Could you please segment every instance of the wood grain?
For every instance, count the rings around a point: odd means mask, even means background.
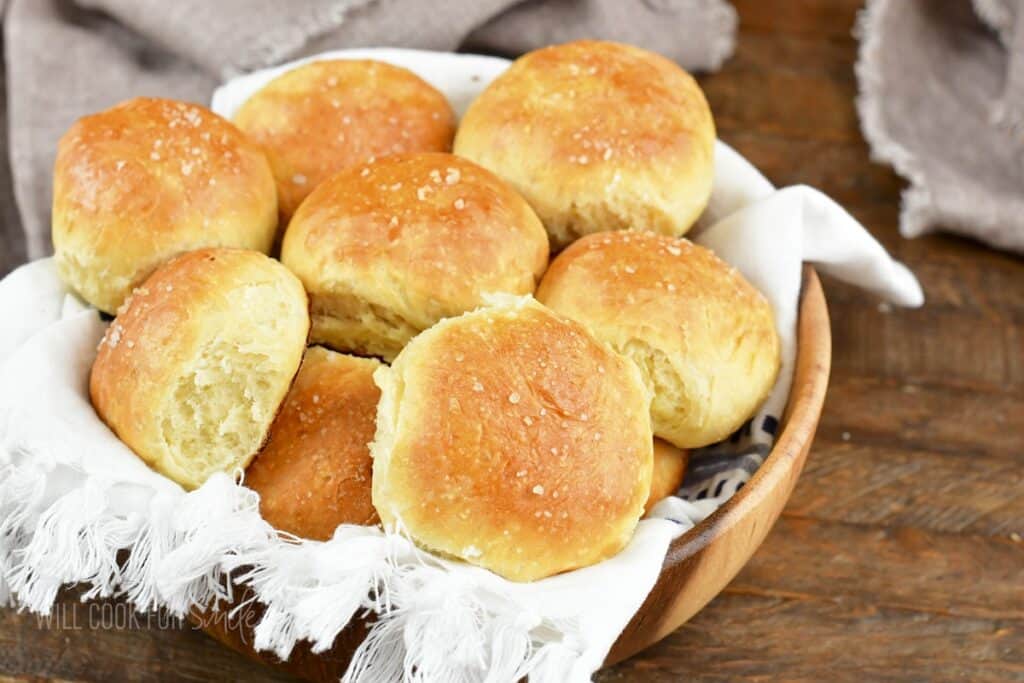
[[[704,682],[775,681],[818,683],[822,681],[903,683],[907,681],[952,682],[1001,682],[1024,680],[1024,653],[1020,645],[1024,638],[1021,622],[950,616],[870,605],[848,605],[840,595],[834,599],[811,600],[800,597],[769,596],[729,591],[671,637],[641,655],[597,676],[599,683],[630,681],[661,683],[696,680]]]
[[[665,641],[599,674],[599,681],[658,683],[672,681],[1024,681],[1024,577],[1018,573],[1024,565],[1024,461],[1024,262],[967,240],[940,235],[905,241],[897,232],[901,180],[885,166],[872,163],[856,122],[854,65],[857,45],[850,33],[863,0],[732,0],[741,15],[736,54],[719,73],[702,78],[723,137],[780,185],[807,183],[833,195],[893,253],[917,272],[929,301],[922,311],[879,310],[877,299],[825,277],[831,315],[834,351],[831,389],[814,448],[786,511],[759,551],[726,591]],[[32,617],[0,611],[0,672],[27,680],[233,680],[272,681],[281,679],[192,630],[42,630]]]
[[[900,448],[890,445],[856,443],[857,436],[851,435],[849,444],[823,436],[818,439],[818,453],[828,449],[835,457],[820,458],[808,467],[787,509],[789,515],[888,527],[910,527],[959,534],[975,534],[1013,539],[1022,537],[1024,504],[1019,493],[1024,484],[1020,466],[1005,458],[970,455],[952,458],[949,454]]]
[[[730,591],[784,597],[829,600],[840,594],[846,606],[872,606],[957,616],[1016,621],[1024,620],[1024,591],[1020,590],[1024,574],[1024,565],[1018,564],[1024,546],[1009,539],[928,531],[912,527],[888,527],[787,517],[779,521],[780,530],[771,552],[758,557],[730,586]],[[791,568],[798,563],[808,571],[794,572]],[[822,585],[821,576],[828,576],[832,585]]]
[[[846,415],[831,414],[825,419],[818,438],[848,442],[852,445],[883,448],[889,445],[956,456],[1000,462],[1005,466],[1019,464],[1020,436],[1024,431],[1024,398],[1008,393],[953,389],[941,384],[905,383],[895,380],[878,378],[844,377],[835,382],[829,401],[851,414],[863,417],[853,422]],[[987,432],[987,442],[982,448],[971,434],[974,429]],[[972,430],[963,430],[963,422],[972,424]],[[958,419],[949,419],[954,410]]]

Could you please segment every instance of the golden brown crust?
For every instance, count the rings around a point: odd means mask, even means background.
[[[544,229],[526,202],[496,176],[473,163],[449,154],[425,153],[410,155],[395,155],[339,172],[320,185],[301,206],[289,226],[283,243],[282,260],[303,282],[312,299],[313,339],[339,350],[393,358],[411,337],[445,317],[454,316],[483,304],[485,293],[531,294],[548,262],[548,242]]]
[[[306,298],[299,281],[280,264],[259,252],[231,249],[203,249],[176,257],[159,268],[125,301],[100,344],[90,377],[90,398],[99,416],[132,450],[155,469],[188,488],[198,487],[214,472],[244,468],[259,449],[300,364],[309,326]]]
[[[648,233],[615,232],[588,236],[574,243],[554,260],[536,292],[539,300],[558,312],[584,324],[599,338],[638,363],[653,394],[652,417],[656,435],[682,448],[696,448],[726,438],[756,411],[774,384],[780,364],[780,348],[772,308],[763,295],[711,251],[685,240]]]
[[[105,312],[113,313],[129,293],[162,262],[187,250],[210,246],[227,246],[269,251],[277,226],[277,203],[273,177],[265,154],[233,125],[200,105],[153,98],[136,98],[77,121],[60,140],[55,168],[52,231],[57,266],[64,280],[86,300]]]
[[[260,494],[260,507],[263,517],[277,529],[305,538],[327,541],[340,524],[375,525],[379,521],[371,500],[372,459],[368,448],[375,431],[376,409],[380,393],[373,380],[373,373],[381,365],[378,361],[339,354],[320,347],[307,349],[301,368],[270,430],[268,441],[246,472],[245,484]]]
[[[630,539],[650,489],[652,460],[650,423],[646,413],[649,397],[634,366],[593,339],[581,326],[558,317],[532,300],[520,299],[444,321],[419,336],[401,353],[392,368],[378,371],[377,380],[383,390],[374,445],[374,504],[386,525],[400,521],[412,538],[425,547],[481,565],[512,580],[527,581],[591,564],[616,554]]]
[[[340,169],[390,154],[417,152],[446,152],[450,150],[455,128],[454,115],[444,95],[407,69],[372,60],[327,60],[308,63],[279,76],[245,102],[234,117],[235,123],[267,150],[277,182],[283,226],[294,213],[301,202],[318,184]]]
[[[653,444],[653,473],[650,493],[644,507],[645,517],[655,505],[663,499],[676,493],[682,485],[685,475],[690,455],[689,451],[678,448],[656,437]]]
[[[702,212],[710,194],[713,171],[714,123],[704,95],[692,77],[669,60],[640,48],[604,41],[579,41],[536,50],[520,58],[473,102],[460,124],[454,147],[456,153],[470,158],[512,183],[532,205],[548,229],[556,248],[567,244],[580,235],[611,229],[637,229],[682,236]]]

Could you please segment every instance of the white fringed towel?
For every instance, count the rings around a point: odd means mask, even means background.
[[[63,288],[49,259],[27,264],[0,282],[0,600],[41,614],[50,610],[60,585],[83,582],[93,587],[89,595],[123,595],[140,609],[164,608],[177,614],[226,594],[225,575],[251,586],[268,610],[256,630],[256,646],[286,657],[299,639],[310,640],[317,651],[325,650],[353,615],[372,609],[380,616],[345,678],[351,681],[512,681],[528,674],[533,682],[587,681],[654,585],[670,542],[709,514],[741,485],[769,447],[789,392],[796,350],[796,320],[802,261],[897,304],[917,307],[924,299],[915,278],[834,202],[812,188],[795,187],[777,190],[733,150],[719,142],[713,199],[694,234],[765,293],[774,307],[782,340],[783,368],[776,386],[742,443],[750,452],[723,454],[712,447],[680,494],[659,504],[622,553],[600,564],[529,584],[511,583],[479,568],[436,558],[416,550],[406,539],[363,527],[341,527],[329,542],[296,542],[278,537],[259,516],[257,495],[221,474],[190,494],[146,467],[98,420],[87,398],[88,373],[106,323]],[[383,49],[329,53],[319,58],[375,58],[410,68],[446,93],[460,114],[475,95],[508,64],[503,59]],[[228,116],[249,95],[288,66],[235,79],[215,93],[213,108]],[[126,565],[116,561],[120,549],[132,550]]]

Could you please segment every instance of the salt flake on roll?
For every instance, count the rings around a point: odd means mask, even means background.
[[[297,376],[270,430],[267,443],[246,471],[245,484],[260,494],[260,507],[263,517],[276,528],[300,537],[327,541],[341,524],[376,525],[378,520],[371,501],[372,462],[368,445],[374,436],[376,413],[380,392],[373,380],[373,373],[381,365],[379,361],[340,354],[321,347],[311,347],[307,351]]]
[[[87,302],[112,315],[132,290],[166,260],[191,249],[221,246],[270,251],[277,227],[277,198],[270,166],[262,150],[227,120],[199,105],[156,98],[136,98],[77,121],[60,140],[54,171],[52,234],[56,264],[62,279]]]
[[[648,409],[650,396],[635,365],[593,338],[582,326],[558,316],[528,297],[506,297],[505,302],[443,321],[416,337],[399,355],[392,366],[379,368],[374,377],[382,391],[373,455],[373,502],[385,526],[399,526],[420,546],[484,567],[515,581],[529,581],[592,564],[617,554],[631,538],[652,486],[652,439]]]
[[[548,262],[549,247],[545,229],[524,199],[491,172],[465,159],[448,154],[424,153],[390,156],[343,170],[322,183],[303,203],[289,225],[283,243],[281,259],[302,280],[311,298],[314,341],[337,350],[392,359],[413,336],[441,320],[479,307],[487,293],[532,294]]]
[[[685,240],[649,233],[620,231],[591,235],[574,243],[554,260],[537,290],[537,299],[555,311],[583,324],[598,338],[636,362],[654,396],[651,409],[655,435],[683,449],[702,447],[728,437],[755,413],[773,386],[780,367],[780,343],[772,309],[766,298],[738,273],[710,250]]]
[[[306,296],[299,281],[279,263],[258,252],[233,249],[203,249],[172,259],[154,272],[123,305],[101,343],[90,376],[90,397],[99,416],[138,456],[157,471],[189,489],[201,486],[214,471],[232,473],[247,466],[262,444],[299,367],[309,330]]]
[[[562,248],[578,237],[595,232],[620,229],[645,230],[676,236],[686,233],[706,206],[712,188],[715,127],[707,101],[695,80],[670,60],[641,48],[610,42],[584,40],[540,49],[520,57],[475,100],[461,121],[453,151],[477,162],[511,183],[530,203],[546,226],[555,248]]]
[[[304,198],[321,182],[340,169],[393,153],[449,152],[454,132],[454,114],[443,94],[406,69],[379,61],[339,59],[315,61],[295,68],[276,78],[248,99],[233,117],[235,124],[266,149],[276,177],[281,208],[282,224],[286,224]]]

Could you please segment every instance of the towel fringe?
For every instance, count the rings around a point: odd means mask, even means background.
[[[197,490],[175,497],[158,495],[151,500],[148,516],[117,512],[118,485],[93,477],[81,478],[77,485],[54,496],[46,487],[54,467],[15,457],[6,449],[6,462],[0,461],[0,600],[41,615],[50,611],[63,584],[88,585],[82,600],[121,595],[141,612],[164,608],[177,617],[222,601],[232,604],[236,585],[248,587],[254,596],[234,607],[234,616],[259,601],[264,611],[254,630],[254,647],[287,658],[299,640],[311,641],[313,653],[327,651],[355,615],[376,615],[343,680],[350,683],[384,680],[500,683],[508,680],[567,681],[584,648],[565,640],[551,642],[552,633],[573,633],[580,626],[570,621],[554,622],[525,611],[496,585],[453,575],[445,561],[420,552],[399,529],[385,533],[370,527],[342,526],[328,542],[307,541],[276,533],[259,515],[258,496],[226,475],[216,475]]]

